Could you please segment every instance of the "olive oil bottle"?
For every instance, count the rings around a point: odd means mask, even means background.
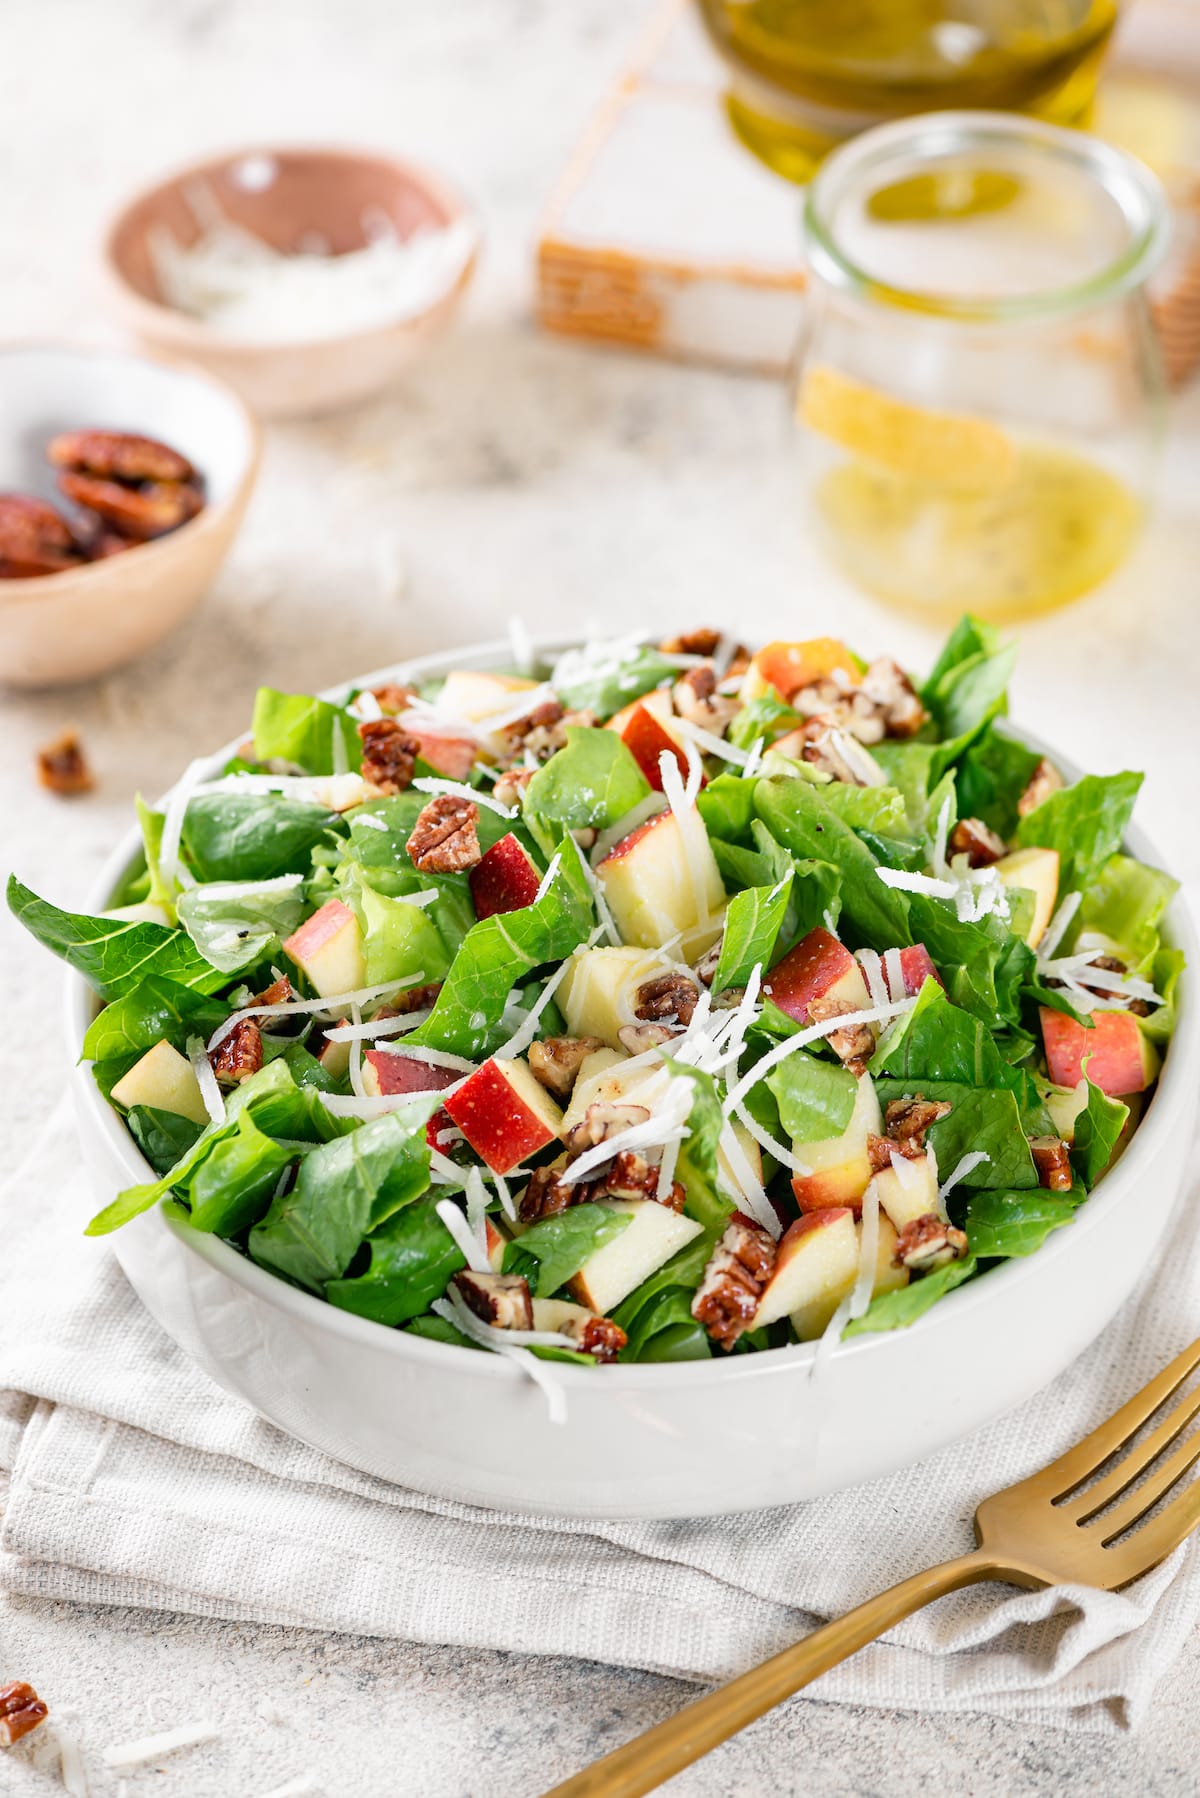
[[[780,174],[804,182],[835,143],[878,122],[927,110],[982,109],[1021,112],[1061,125],[1086,123],[1100,64],[1118,14],[1117,0],[698,0],[708,31],[731,72],[727,105],[733,128],[751,150]]]

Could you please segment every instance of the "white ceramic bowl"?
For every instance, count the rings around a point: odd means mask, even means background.
[[[158,438],[187,456],[206,478],[206,506],[194,519],[167,535],[102,560],[39,578],[0,580],[0,682],[22,687],[61,685],[101,675],[132,660],[178,627],[200,602],[230,548],[252,491],[260,454],[260,433],[252,416],[234,392],[203,371],[120,351],[49,344],[0,345],[0,491],[32,492],[63,506],[44,449],[54,434],[79,428],[116,429]]]
[[[130,1281],[160,1325],[222,1385],[289,1433],[359,1469],[448,1499],[579,1518],[671,1518],[758,1508],[840,1489],[922,1459],[1016,1405],[1050,1381],[1101,1332],[1155,1255],[1178,1195],[1200,1074],[1200,1010],[1192,997],[1200,946],[1180,907],[1171,934],[1188,956],[1176,1032],[1154,1100],[1126,1156],[1067,1226],[1028,1259],[1010,1261],[950,1295],[907,1331],[860,1337],[838,1347],[814,1381],[812,1345],[685,1364],[554,1370],[567,1389],[568,1421],[552,1425],[544,1397],[519,1369],[497,1357],[415,1338],[338,1310],[261,1270],[224,1243],[154,1209],[111,1239]],[[152,1175],[122,1123],[82,1066],[73,1087],[97,1204]],[[490,645],[408,663],[405,670],[428,679],[457,666],[501,666],[512,657],[507,645]],[[71,977],[67,1017],[72,1059],[95,1006],[84,981]],[[108,866],[91,900],[99,910],[138,850],[133,831]],[[1128,836],[1133,853],[1161,864],[1154,847],[1135,829]],[[396,674],[395,669],[362,678],[365,685]]]

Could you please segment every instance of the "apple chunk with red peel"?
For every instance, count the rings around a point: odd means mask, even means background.
[[[901,948],[899,952],[900,964],[906,995],[910,997],[919,993],[926,979],[931,978],[944,988],[944,984],[924,944],[919,943]]]
[[[658,718],[645,704],[638,702],[620,731],[621,739],[630,751],[651,788],[655,792],[663,792],[660,758],[665,751],[675,758],[681,777],[686,778],[688,769],[686,756]]]
[[[503,1175],[560,1136],[563,1113],[523,1061],[491,1058],[472,1074],[447,1098],[445,1110],[492,1172]]]
[[[1049,1075],[1056,1085],[1074,1087],[1085,1076],[1111,1098],[1145,1091],[1157,1076],[1159,1061],[1157,1050],[1139,1027],[1136,1017],[1127,1011],[1100,1010],[1092,1014],[1092,1029],[1087,1028],[1081,1021],[1049,1007],[1041,1007],[1040,1018]]]
[[[412,728],[406,722],[403,727],[406,735],[417,743],[419,757],[440,776],[462,782],[468,781],[479,754],[479,745],[472,739],[443,735]]]
[[[820,1336],[841,1300],[853,1287],[858,1273],[859,1239],[852,1210],[843,1207],[818,1210],[791,1224],[779,1242],[774,1272],[762,1293],[751,1327],[756,1330],[790,1315],[802,1341]]]
[[[793,1152],[806,1171],[794,1175],[792,1182],[793,1193],[802,1212],[807,1214],[828,1208],[849,1207],[858,1213],[872,1173],[868,1150],[868,1136],[883,1134],[883,1120],[871,1076],[864,1074],[858,1078],[853,1111],[845,1130],[837,1137],[796,1144]]]
[[[1060,860],[1058,851],[1042,847],[1029,847],[1008,854],[993,864],[996,873],[1006,888],[1029,891],[1035,900],[1032,919],[1025,933],[1025,939],[1030,947],[1036,948],[1049,924],[1054,912],[1059,888]]]
[[[470,871],[469,884],[477,919],[482,920],[495,915],[522,909],[532,904],[540,887],[541,877],[531,857],[515,835],[508,833],[494,844]]]
[[[282,944],[283,951],[301,970],[316,994],[325,997],[360,989],[366,985],[366,971],[358,922],[353,912],[340,900],[330,899]]]
[[[922,1217],[934,1216],[944,1222],[948,1220],[945,1208],[938,1195],[938,1172],[934,1156],[928,1152],[918,1159],[909,1159],[896,1155],[892,1165],[875,1175],[875,1189],[882,1212],[898,1232]]]
[[[869,1009],[871,1001],[866,982],[858,963],[841,942],[827,929],[817,925],[769,971],[762,990],[778,1008],[801,1024],[808,1022],[809,1007],[817,999],[839,999],[857,1009]]]
[[[624,1298],[702,1231],[701,1224],[652,1200],[604,1200],[601,1209],[627,1215],[631,1220],[619,1234],[594,1252],[566,1285],[572,1298],[601,1316],[607,1316]]]
[[[365,1052],[363,1069],[363,1087],[368,1096],[389,1096],[442,1090],[453,1084],[461,1077],[459,1072],[397,1051],[377,1049]]]
[[[615,1050],[620,1048],[619,1028],[635,1021],[633,1007],[638,986],[671,967],[668,959],[640,948],[597,946],[574,954],[555,996],[573,1036],[596,1036]]]
[[[682,819],[671,809],[655,815],[614,846],[596,868],[607,902],[621,936],[626,942],[652,948],[695,929],[723,907],[726,895],[704,824],[693,808]]]
[[[195,1071],[189,1060],[164,1039],[151,1047],[111,1089],[111,1097],[126,1109],[145,1106],[182,1116],[200,1125],[207,1125],[210,1120]]]

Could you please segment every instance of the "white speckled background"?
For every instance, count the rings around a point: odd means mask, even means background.
[[[784,397],[772,387],[541,338],[528,323],[529,251],[537,209],[587,110],[624,61],[644,0],[288,0],[6,0],[0,71],[0,336],[107,337],[90,258],[104,213],[150,174],[210,149],[252,141],[330,139],[409,150],[457,175],[483,207],[489,239],[483,268],[459,327],[397,392],[345,418],[272,430],[259,493],[224,577],[193,624],[146,662],[89,690],[0,699],[3,862],[59,901],[78,901],[125,818],[134,791],[159,789],[192,754],[242,726],[257,679],[305,689],[386,660],[497,632],[512,609],[536,632],[590,619],[617,628],[713,619],[759,635],[826,627],[921,665],[935,635],[854,595],[818,564],[794,510]],[[90,1748],[213,1712],[229,1720],[223,1738],[127,1777],[128,1798],[254,1798],[303,1773],[326,1798],[411,1794],[427,1798],[530,1798],[573,1767],[668,1713],[684,1694],[672,1681],[599,1668],[24,1601],[0,1604],[0,1677],[30,1678]],[[1195,695],[1199,661],[1196,400],[1178,408],[1162,518],[1137,560],[1104,595],[1026,630],[1014,708],[1097,770],[1132,764],[1150,771],[1141,814],[1189,881],[1200,879],[1200,844],[1190,820],[1200,762]],[[768,1794],[906,1795],[925,1788],[984,1797],[1125,1792],[1168,1798],[1196,1791],[1200,1651],[1194,1649],[1164,1686],[1151,1727],[1129,1742],[1025,1730],[1000,1722],[859,1713],[798,1699],[670,1787],[688,1798],[764,1798]],[[0,929],[6,1160],[17,1160],[62,1084],[64,1063],[47,963],[5,920]],[[66,807],[34,787],[32,749],[68,721],[81,727],[102,782],[93,798]],[[0,1793],[25,1798],[59,1790],[37,1740],[0,1762]],[[47,1022],[32,1056],[10,1020]],[[94,1798],[115,1798],[119,1786],[90,1760]],[[257,1699],[271,1700],[283,1723],[259,1721]]]

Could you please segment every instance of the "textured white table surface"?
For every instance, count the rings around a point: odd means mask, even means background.
[[[391,659],[500,632],[512,611],[538,632],[594,621],[611,629],[711,620],[764,636],[826,629],[923,665],[936,635],[853,594],[819,564],[796,517],[783,396],[772,387],[544,339],[528,323],[529,253],[537,209],[588,108],[624,61],[642,0],[338,0],[107,0],[7,0],[0,70],[0,336],[106,337],[91,257],[105,211],[157,170],[229,144],[326,139],[395,147],[446,167],[479,199],[489,232],[485,263],[458,328],[395,393],[346,417],[272,430],[259,492],[224,576],[191,626],[146,661],[87,690],[0,699],[3,863],[61,902],[78,901],[125,820],[134,791],[157,792],[194,755],[242,727],[258,679],[302,691]],[[212,1712],[239,1720],[228,1736],[128,1779],[128,1793],[251,1798],[305,1773],[327,1798],[419,1793],[425,1798],[523,1798],[672,1709],[685,1692],[671,1681],[598,1667],[22,1601],[0,1606],[0,1676],[32,1679],[90,1748]],[[1199,651],[1194,400],[1177,409],[1161,519],[1137,560],[1102,596],[1026,629],[1013,709],[1098,771],[1131,764],[1150,771],[1140,814],[1189,881],[1200,880],[1200,838],[1194,829]],[[1196,1791],[1200,1650],[1165,1682],[1152,1726],[1118,1744],[988,1721],[855,1712],[797,1699],[671,1786],[691,1798],[782,1793],[907,1794],[920,1788],[987,1795],[1125,1792],[1171,1795]],[[56,993],[46,962],[4,921],[0,946],[7,1162],[19,1159],[65,1079]],[[93,797],[65,805],[35,788],[31,752],[68,721],[81,727],[101,782]],[[0,1758],[0,1793],[39,1794],[60,1788],[27,1751]],[[274,1703],[282,1723],[254,1718],[258,1698]],[[93,1794],[116,1794],[91,1760]]]

